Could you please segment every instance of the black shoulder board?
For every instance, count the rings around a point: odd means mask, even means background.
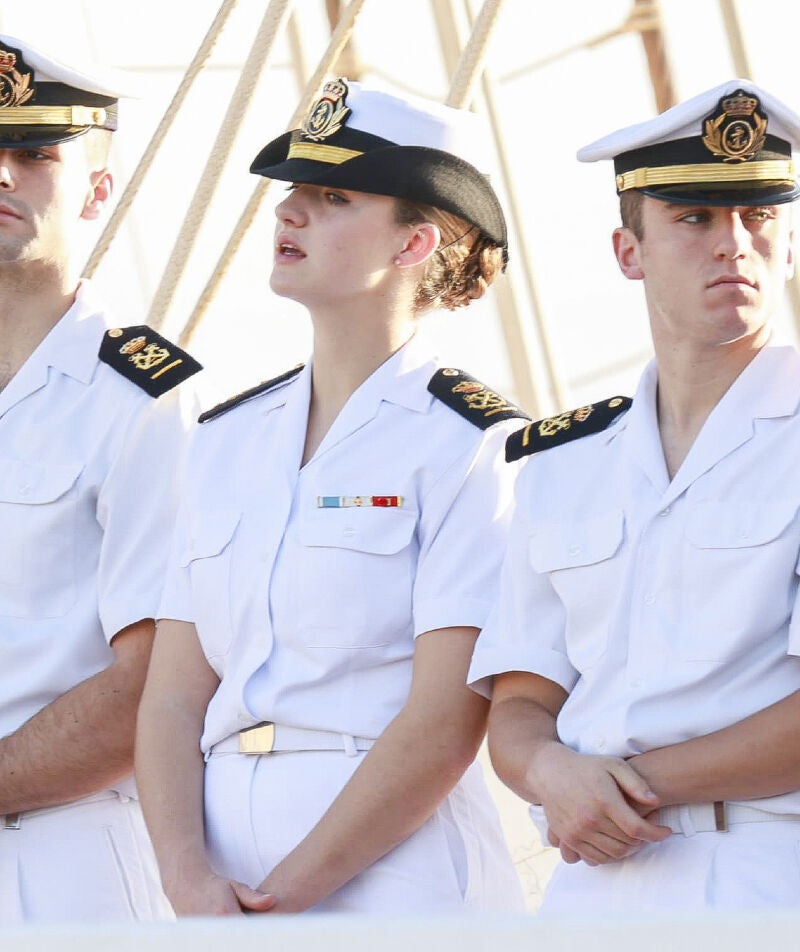
[[[202,413],[197,421],[202,424],[218,417],[248,400],[266,392],[296,376],[305,366],[301,363],[288,371],[248,389],[218,404],[212,408]]]
[[[615,418],[631,407],[632,401],[629,397],[617,396],[605,400],[532,423],[522,429],[511,434],[506,441],[506,462],[513,462],[524,456],[533,454],[603,430],[611,424]]]
[[[147,392],[151,397],[159,397],[202,369],[202,365],[187,353],[146,325],[109,329],[102,339],[98,357],[104,362]]]
[[[470,375],[458,369],[446,368],[437,371],[428,383],[427,390],[451,408],[481,429],[486,429],[494,423],[513,418],[530,419],[529,415]]]

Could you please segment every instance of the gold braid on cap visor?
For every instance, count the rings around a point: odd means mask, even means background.
[[[105,124],[108,118],[107,110],[99,107],[79,106],[43,106],[39,107],[23,106],[11,106],[0,109],[0,125],[71,126],[89,126],[94,125],[101,126]]]
[[[363,152],[334,146],[305,142],[297,142],[290,144],[287,159],[307,159],[334,164],[340,164],[363,154]]]
[[[643,188],[656,185],[681,185],[715,182],[767,181],[789,184],[795,184],[795,169],[792,160],[777,160],[773,161],[759,161],[734,165],[725,165],[712,163],[677,165],[651,168],[645,167],[618,174],[616,178],[617,191],[621,192],[634,188]]]

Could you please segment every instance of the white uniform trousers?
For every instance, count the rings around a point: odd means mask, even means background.
[[[0,925],[27,923],[52,923],[171,919],[175,916],[161,889],[157,866],[138,801],[108,790],[105,795],[97,795],[62,806],[20,815],[19,828],[0,827]]]
[[[480,765],[473,764],[461,782],[434,814],[417,832],[315,907],[314,912],[343,912],[394,915],[455,913],[467,911],[524,911],[524,903],[520,880],[507,849],[496,808],[485,785]],[[299,843],[314,826],[365,756],[362,751],[352,756],[336,751],[303,751],[251,756],[236,753],[212,755],[206,765],[205,798],[207,843],[213,866],[222,875],[257,886],[274,866]]]
[[[623,861],[594,867],[582,863],[557,866],[546,890],[540,915],[557,917],[583,915],[595,918],[626,917],[668,912],[687,914],[715,910],[735,912],[775,909],[797,909],[800,902],[800,819],[732,824],[726,832],[703,832],[688,836],[675,833],[663,842],[645,846],[640,852]]]

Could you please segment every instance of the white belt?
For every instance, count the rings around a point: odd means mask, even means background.
[[[23,820],[27,821],[36,817],[79,806],[114,798],[126,801],[131,798],[115,790],[108,789],[65,804],[59,804],[17,813],[9,813],[5,815],[0,815],[0,830],[19,830]]]
[[[205,756],[206,761],[211,757],[219,754],[240,753],[252,755],[259,755],[277,752],[319,751],[341,751],[352,757],[360,751],[369,750],[375,743],[374,739],[327,731],[293,727],[264,722],[230,736],[212,746]]]
[[[796,814],[785,814],[773,813],[753,807],[740,804],[719,801],[715,802],[671,805],[658,810],[658,824],[669,827],[675,833],[688,836],[703,832],[725,832],[729,826],[743,823],[768,822],[791,820],[798,821],[800,817]]]

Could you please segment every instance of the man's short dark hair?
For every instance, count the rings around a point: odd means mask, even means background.
[[[643,240],[643,215],[642,211],[643,203],[643,193],[635,188],[622,193],[620,196],[620,210],[622,225],[630,229],[638,240]]]

